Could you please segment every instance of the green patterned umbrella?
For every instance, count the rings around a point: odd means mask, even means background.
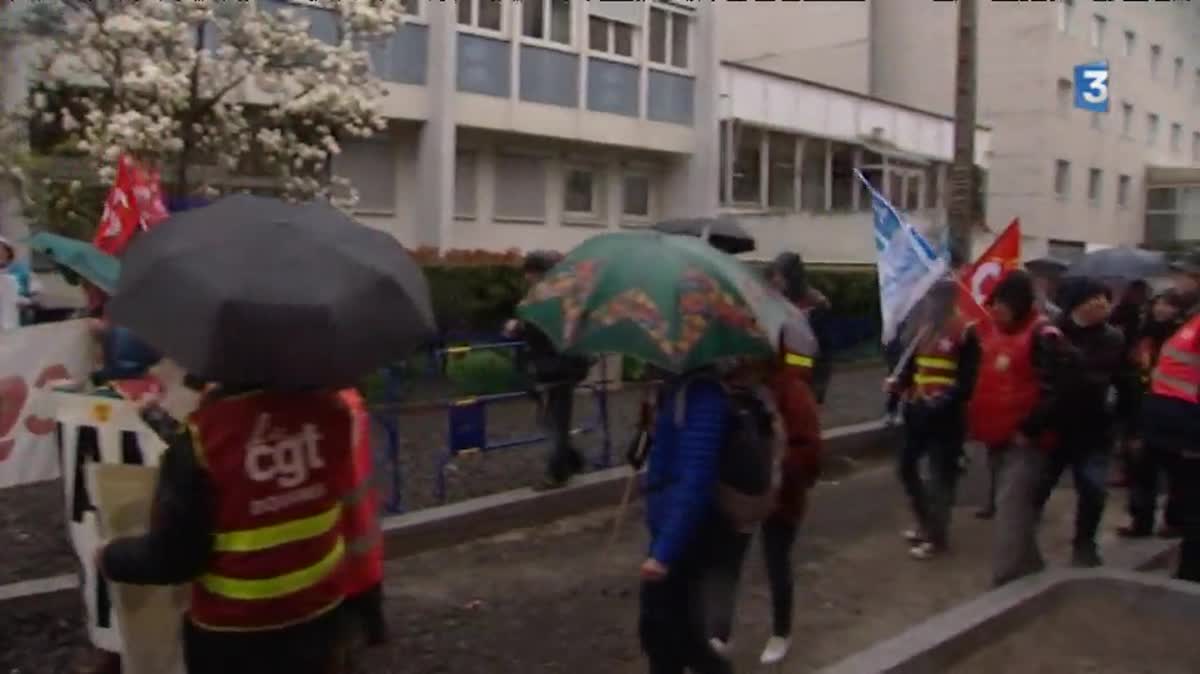
[[[579,354],[615,353],[632,356],[674,372],[684,372],[726,358],[741,356],[768,356],[775,351],[781,326],[800,317],[799,312],[746,265],[697,238],[649,232],[623,232],[595,236],[574,249],[536,285],[518,307],[518,316],[542,329],[561,351]]]

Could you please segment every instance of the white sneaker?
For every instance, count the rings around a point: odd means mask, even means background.
[[[781,662],[786,656],[790,649],[790,639],[786,637],[772,636],[766,644],[760,659],[760,663],[764,665],[772,665]]]
[[[922,542],[917,544],[910,548],[909,553],[914,559],[923,560],[928,560],[937,555],[938,551],[937,547],[930,543],[926,542]]]
[[[909,543],[913,545],[919,544],[925,541],[925,535],[919,528],[912,528],[904,531],[902,533],[903,538]]]
[[[711,648],[719,655],[727,659],[730,647],[728,643],[716,637],[711,637],[709,643]]]

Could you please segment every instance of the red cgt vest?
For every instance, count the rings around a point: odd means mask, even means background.
[[[207,571],[193,582],[190,615],[192,622],[213,630],[253,631],[278,628],[310,620],[339,605],[344,593],[341,568],[345,549],[341,533],[342,499],[350,480],[352,422],[346,406],[336,392],[298,393],[259,392],[209,400],[191,416],[190,423],[199,460],[208,468],[215,486],[215,530],[213,554]]]
[[[1009,443],[1019,430],[1020,425],[1036,407],[1039,396],[1038,377],[1033,365],[1032,352],[1035,337],[1045,331],[1054,329],[1044,317],[1037,316],[1015,333],[1007,333],[993,327],[980,333],[981,359],[979,375],[968,410],[970,437],[990,447],[1000,447]]]
[[[1200,403],[1200,315],[1197,315],[1184,324],[1163,346],[1157,363],[1151,375],[1151,392],[1156,395],[1169,398],[1175,398],[1194,403]]]
[[[343,498],[343,531],[347,553],[343,572],[347,596],[355,596],[379,584],[383,578],[383,543],[378,521],[380,497],[373,480],[372,461],[369,433],[369,418],[363,398],[356,389],[344,389],[340,395],[353,414],[354,432],[352,467],[354,484]]]
[[[970,324],[957,315],[944,322],[936,333],[923,337],[914,355],[916,367],[911,394],[914,398],[930,398],[945,392],[956,383],[959,356]]]

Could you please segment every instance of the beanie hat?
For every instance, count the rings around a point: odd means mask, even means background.
[[[1069,278],[1060,288],[1056,302],[1064,314],[1068,314],[1083,304],[1094,298],[1101,296],[1111,299],[1111,290],[1101,282],[1088,278]]]
[[[784,294],[788,299],[796,301],[804,297],[808,289],[806,270],[803,260],[799,254],[792,252],[783,252],[776,257],[771,266],[771,271],[780,276],[784,282]]]
[[[997,283],[988,299],[988,304],[998,303],[1006,306],[1012,311],[1014,319],[1019,322],[1024,320],[1033,309],[1035,296],[1032,278],[1028,272],[1021,270],[1012,270]]]

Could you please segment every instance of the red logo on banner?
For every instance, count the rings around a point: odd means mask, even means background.
[[[990,317],[983,306],[996,284],[1011,271],[1019,266],[1020,258],[1020,226],[1019,219],[1014,219],[1009,225],[975,263],[964,267],[959,272],[959,311],[972,320],[983,322],[990,321]]]
[[[116,178],[106,200],[100,223],[93,242],[97,247],[112,255],[119,255],[138,231],[146,231],[166,219],[168,213],[163,202],[158,172],[146,169],[127,156],[122,155],[118,163]]]

